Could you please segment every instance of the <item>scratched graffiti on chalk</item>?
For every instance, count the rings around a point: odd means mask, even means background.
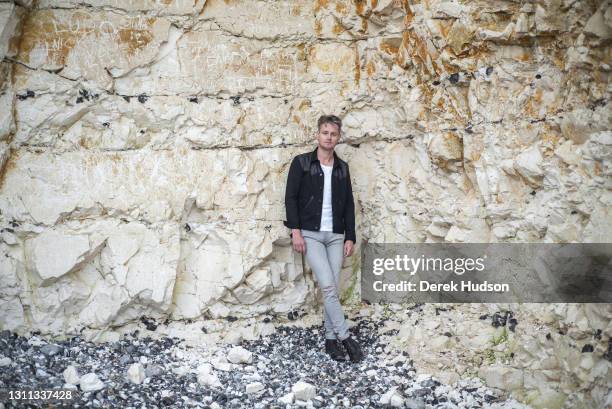
[[[47,9],[39,12],[25,29],[22,47],[24,53],[28,55],[30,61],[53,66],[74,65],[91,68],[101,64],[127,66],[133,65],[142,57],[140,53],[152,47],[157,48],[159,41],[154,42],[154,35],[153,26],[157,20],[140,15],[132,17],[120,18],[110,14],[103,14],[81,10],[66,13],[60,12],[50,13]]]
[[[172,89],[200,90],[206,92],[215,92],[222,89],[238,92],[264,89],[270,92],[295,92],[300,84],[300,77],[305,68],[303,52],[296,46],[281,47],[267,43],[258,43],[228,35],[222,31],[185,32],[175,44],[176,49],[166,52],[162,59],[156,60],[162,42],[167,40],[164,30],[168,28],[166,21],[141,15],[121,18],[108,14],[102,17],[99,13],[80,10],[63,15],[48,14],[41,15],[36,27],[29,28],[30,41],[34,44],[29,51],[30,62],[59,68],[67,66],[72,70],[91,73],[117,67],[119,76],[138,66],[151,65],[153,61],[163,65],[163,69],[152,70],[148,77],[143,77],[140,72],[137,81],[146,81],[148,87]]]
[[[259,88],[274,91],[294,91],[299,85],[299,77],[304,64],[300,59],[298,49],[286,48],[255,48],[250,44],[242,44],[228,40],[226,36],[208,33],[204,35],[191,36],[180,44],[179,55],[186,74],[191,74],[194,82],[205,90],[211,90],[218,89],[221,84],[234,91],[253,90]]]

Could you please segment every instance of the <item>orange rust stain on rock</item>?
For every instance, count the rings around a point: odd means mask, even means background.
[[[4,164],[0,170],[0,189],[4,188],[4,183],[7,175],[10,171],[17,168],[16,163],[19,158],[20,154],[20,150],[15,150],[10,153],[8,159],[4,163]]]
[[[454,21],[452,20],[435,20],[441,33],[443,37],[447,38]]]
[[[600,176],[602,172],[602,164],[601,166],[600,162],[594,162],[594,169],[593,167],[594,175],[596,176]]]
[[[404,17],[404,22],[406,28],[411,23],[414,18],[414,13],[410,7],[409,1],[407,0],[402,0],[402,7],[406,13]]]
[[[41,10],[29,13],[24,22],[23,27],[23,33],[19,45],[19,59],[26,63],[30,63],[30,53],[37,47],[42,47],[43,51],[47,53],[46,57],[52,64],[63,65],[67,56],[80,38],[92,32],[94,28],[88,27],[89,16],[83,13],[77,11],[72,14],[70,18],[70,26],[59,21],[52,10]]]
[[[558,145],[561,139],[561,135],[554,131],[550,130],[548,131],[550,132],[544,132],[541,138],[542,141],[546,143],[550,143],[553,147]]]
[[[345,15],[347,14],[347,7],[345,3],[341,2],[337,2],[335,7],[336,11],[340,14]]]
[[[367,18],[363,17],[361,19],[361,30],[362,32],[366,32],[368,28],[368,22]]]
[[[399,46],[393,45],[394,44],[388,42],[382,41],[380,45],[380,49],[385,52],[392,55],[397,54],[399,50]]]
[[[292,53],[291,52],[288,57],[292,62],[291,64],[292,70],[297,62],[298,61],[306,61],[307,59],[306,45],[304,43],[300,43],[295,46],[296,51]]]
[[[403,33],[403,38],[402,42],[408,54],[412,57],[412,61],[419,70],[422,75],[439,75],[439,69],[434,60],[437,58],[437,55],[430,55],[427,48],[426,41],[422,39],[412,30],[408,30]],[[429,68],[431,63],[431,69]]]
[[[553,58],[552,60],[555,65],[562,71],[566,70],[565,69],[566,60],[564,55],[558,55],[559,53],[557,52]]]
[[[311,106],[311,101],[307,99],[302,101],[301,101],[297,109],[300,111],[304,111],[306,108],[310,108]]]
[[[357,14],[359,15],[363,15],[365,7],[365,1],[363,0],[354,0],[356,8]]]
[[[333,27],[332,32],[337,35],[338,35],[345,31],[345,29],[340,23],[336,22],[335,23]]]
[[[455,65],[454,66],[452,61],[442,61],[442,65],[445,71],[449,74],[450,74],[454,73],[458,71],[456,66]]]
[[[9,41],[9,50],[11,54],[18,54],[19,50],[19,45],[21,40],[20,36],[14,35],[16,36],[11,37]]]
[[[463,160],[463,140],[459,136],[452,132],[448,132],[443,136],[445,145],[454,158],[458,158],[457,160]]]
[[[64,65],[67,56],[80,39],[90,34],[101,35],[115,35],[108,31],[111,25],[97,24],[90,14],[79,11],[74,11],[63,20],[59,19],[59,13],[52,10],[41,10],[30,13],[24,22],[23,31],[19,45],[19,59],[27,63],[30,62],[30,54],[37,46],[47,53],[46,58],[53,65]],[[130,20],[126,20],[116,32],[116,38],[119,43],[127,44],[127,53],[131,55],[143,48],[152,41],[153,36],[150,30],[146,28],[136,29],[129,27]],[[155,22],[154,17],[145,20],[149,27]]]
[[[542,94],[543,94],[542,90],[538,88],[535,92],[533,96],[529,98],[526,104],[525,108],[526,112],[529,116],[534,117],[538,116],[538,111],[542,101]]]
[[[530,60],[531,58],[531,53],[527,52],[526,53],[522,53],[518,58],[518,60],[525,62]]]
[[[13,65],[6,64],[2,63],[0,63],[0,89],[4,90],[7,86],[7,84],[13,84],[14,74]]]
[[[471,119],[471,114],[468,109],[464,111],[457,110],[457,107],[464,107],[468,106],[468,101],[467,88],[465,92],[449,93],[447,95],[447,103],[445,107],[448,113],[452,115],[455,121],[459,123],[463,123]]]
[[[398,62],[402,67],[407,68],[409,64],[406,57],[407,57],[408,53],[409,43],[409,36],[407,32],[406,31],[402,33],[402,38],[400,46],[400,49],[404,52],[399,52],[398,55]]]
[[[319,20],[315,20],[314,27],[315,32],[317,36],[320,36],[322,31],[322,26],[320,21]]]
[[[328,0],[316,0],[315,3],[314,9],[315,13],[319,11],[322,8],[326,8],[328,4]]]
[[[599,66],[595,67],[591,74],[594,81],[598,83],[607,85],[609,77],[604,73],[601,70]]]
[[[132,56],[137,52],[141,50],[147,46],[152,40],[153,36],[150,30],[136,29],[127,28],[123,28],[118,30],[118,34],[120,42],[127,45],[127,51],[130,56]]]
[[[366,69],[367,75],[368,77],[372,77],[372,76],[376,71],[375,65],[372,60],[369,60],[366,64]]]
[[[111,153],[111,155],[109,157],[110,160],[116,163],[118,163],[122,161],[122,156],[120,154],[116,153]]]

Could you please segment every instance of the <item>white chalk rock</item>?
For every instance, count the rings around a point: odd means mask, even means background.
[[[285,405],[289,405],[293,403],[294,401],[294,394],[293,392],[289,392],[289,393],[285,395],[278,399],[278,402],[281,404]]]
[[[228,361],[236,364],[245,363],[252,363],[252,353],[244,348],[240,346],[236,346],[231,348],[227,356]]]
[[[315,397],[316,393],[316,389],[314,385],[308,383],[303,381],[299,381],[293,385],[291,390],[294,394],[295,399],[305,401],[309,400]]]
[[[247,394],[251,394],[256,393],[264,389],[265,389],[265,387],[263,383],[259,382],[253,382],[246,385],[246,392]]]
[[[100,390],[104,388],[104,384],[98,377],[95,373],[90,373],[83,375],[80,379],[80,386],[82,391],[87,392]]]
[[[80,375],[79,377],[78,370],[73,365],[69,365],[63,372],[63,376],[66,383],[70,384],[75,385],[79,384],[80,380]]]
[[[128,368],[127,373],[127,379],[131,382],[135,384],[141,384],[145,378],[145,371],[144,366],[140,363],[134,363]]]

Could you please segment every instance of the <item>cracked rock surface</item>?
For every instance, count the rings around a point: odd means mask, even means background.
[[[359,274],[359,242],[608,242],[612,239],[609,189],[612,117],[609,105],[611,2],[539,0],[525,4],[512,1],[459,3],[439,0],[417,3],[405,1],[191,1],[147,2],[47,0],[0,2],[0,211],[0,266],[4,272],[0,295],[5,328],[18,331],[36,329],[48,334],[76,333],[84,327],[103,330],[134,321],[145,315],[176,320],[281,313],[312,303],[313,282],[290,247],[282,199],[288,164],[294,155],[312,149],[313,128],[320,113],[334,112],[343,118],[343,139],[336,150],[351,165],[359,238],[354,256],[345,262],[342,283],[348,299],[359,297],[350,287]]]
[[[29,332],[119,342],[116,329],[145,321],[148,329],[167,321],[175,336],[192,337],[194,321],[210,331],[210,338],[238,342],[272,334],[269,322],[221,333],[217,320],[287,314],[316,305],[316,287],[308,268],[290,247],[283,197],[289,162],[297,154],[312,150],[316,119],[323,113],[335,113],[343,119],[343,135],[336,152],[351,165],[358,238],[353,256],[345,260],[341,277],[343,301],[359,300],[360,246],[364,239],[371,243],[612,242],[612,116],[610,106],[612,7],[610,0],[458,1],[328,0],[298,1],[150,0],[0,0],[0,328],[26,336]],[[415,357],[424,342],[431,347],[414,366],[455,365],[462,376],[466,357],[495,364],[481,374],[491,385],[506,386],[541,407],[610,402],[610,304],[582,305],[479,306],[465,313],[481,332],[462,345],[456,338],[470,333],[466,325],[400,318],[417,329],[409,333],[399,324],[388,325],[401,336],[397,346]],[[400,385],[382,392],[390,405],[408,398]],[[485,314],[507,324],[494,328],[472,319]],[[439,351],[466,345],[466,356],[442,357]],[[218,384],[220,375],[201,368],[200,381]],[[517,342],[517,363],[501,364],[513,357],[502,341]],[[139,382],[148,366],[134,366],[131,381]],[[260,380],[251,380],[250,394],[262,393]],[[97,389],[97,379],[89,375],[85,383]]]

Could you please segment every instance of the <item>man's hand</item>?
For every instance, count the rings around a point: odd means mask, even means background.
[[[351,256],[353,252],[353,248],[354,244],[353,241],[349,240],[346,240],[344,244],[344,256],[347,257]]]
[[[306,251],[306,246],[305,241],[301,233],[300,229],[292,229],[292,243],[294,250],[300,253],[305,253]]]

